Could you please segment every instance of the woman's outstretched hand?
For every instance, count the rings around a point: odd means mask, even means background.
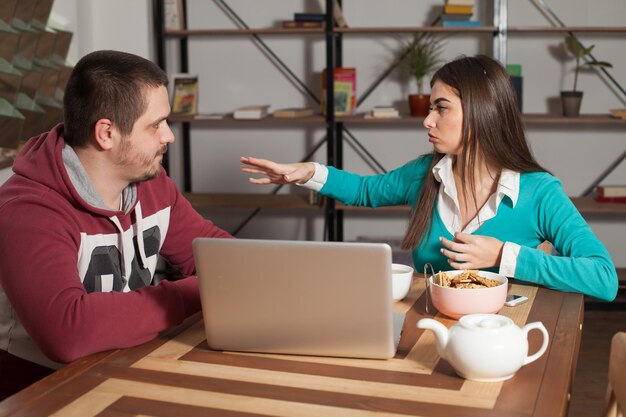
[[[259,178],[249,178],[249,182],[255,184],[291,184],[295,183],[302,184],[311,179],[315,172],[315,168],[314,164],[310,162],[300,163],[278,163],[268,160],[251,157],[241,157],[239,161],[243,164],[240,168],[242,172],[265,175],[265,177]]]
[[[495,238],[486,236],[457,232],[455,235],[455,241],[451,241],[441,236],[440,240],[444,247],[441,250],[442,254],[447,257],[450,265],[453,269],[465,270],[466,269],[478,269],[499,266],[502,254],[504,243]]]

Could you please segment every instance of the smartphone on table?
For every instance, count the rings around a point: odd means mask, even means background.
[[[508,294],[504,305],[509,306],[515,306],[523,303],[529,300],[528,299],[528,298],[524,296],[515,294]]]

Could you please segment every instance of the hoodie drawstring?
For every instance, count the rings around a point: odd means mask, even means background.
[[[135,221],[135,233],[137,240],[139,254],[141,266],[142,269],[147,269],[148,265],[147,257],[145,253],[143,231],[143,218],[142,214],[141,205],[138,201],[134,209],[136,218]]]
[[[139,260],[141,268],[146,269],[148,265],[147,257],[145,253],[143,234],[143,219],[140,201],[136,203],[134,210],[135,216],[135,228],[134,233],[136,237],[139,256]],[[118,240],[119,248],[122,257],[121,262],[121,272],[124,279],[128,279],[126,271],[126,263],[124,260],[125,247],[124,242],[124,232],[119,219],[115,216],[108,217],[115,225],[118,230]]]
[[[126,280],[126,271],[124,259],[124,241],[123,230],[121,224],[116,216],[112,216],[108,218],[114,223],[118,230],[118,242],[121,259],[120,265],[122,277]]]

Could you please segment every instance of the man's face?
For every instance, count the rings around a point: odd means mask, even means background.
[[[170,113],[170,108],[167,90],[165,86],[155,88],[146,88],[144,92],[147,105],[147,109],[136,121],[131,132],[128,136],[122,137],[115,157],[115,161],[118,167],[123,168],[119,170],[129,183],[148,180],[157,177],[161,171],[161,164],[169,143],[173,143],[175,139],[173,133],[168,125],[166,120]]]

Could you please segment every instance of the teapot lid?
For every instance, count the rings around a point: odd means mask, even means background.
[[[463,316],[459,320],[459,324],[466,329],[477,330],[495,330],[510,326],[515,323],[508,317],[495,314],[471,314]]]

